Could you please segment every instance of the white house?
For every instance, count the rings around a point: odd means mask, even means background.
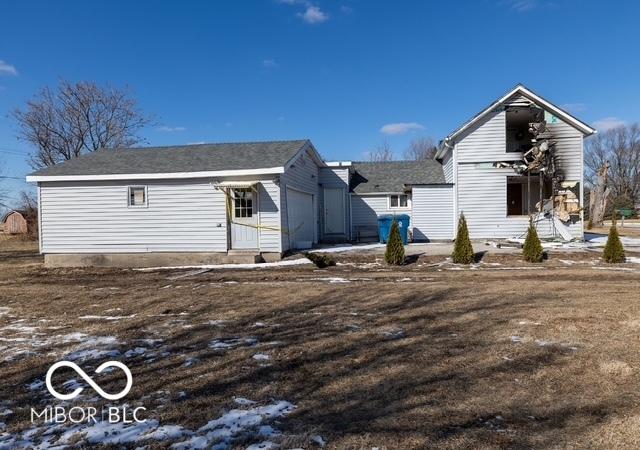
[[[195,145],[136,149],[100,150],[31,174],[26,179],[38,185],[40,248],[48,265],[156,265],[276,259],[288,250],[307,248],[319,242],[339,242],[377,237],[377,216],[387,213],[409,214],[414,241],[453,240],[460,212],[466,215],[472,238],[508,238],[524,234],[532,215],[542,236],[560,235],[566,239],[582,237],[583,139],[595,130],[519,84],[441,141],[435,160],[382,162],[324,162],[309,140]],[[529,124],[542,122],[546,125],[533,143]]]
[[[506,238],[523,235],[528,227],[530,215],[536,213],[538,201],[553,198],[554,212],[535,216],[539,234],[546,236],[558,234],[581,239],[583,235],[583,170],[583,140],[596,132],[596,130],[523,86],[518,85],[447,136],[442,142],[436,157],[443,165],[446,181],[453,184],[453,211],[456,218],[463,212],[467,220],[471,238]],[[551,149],[548,153],[555,172],[548,171],[542,179],[539,175],[545,170],[520,171],[523,161],[532,148],[529,124],[541,119],[545,122]],[[562,220],[552,220],[562,211]]]

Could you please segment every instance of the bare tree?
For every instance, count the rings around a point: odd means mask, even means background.
[[[368,153],[370,162],[379,162],[394,161],[394,154],[387,140],[384,140],[381,144]]]
[[[51,166],[101,148],[114,148],[131,146],[145,141],[138,134],[140,130],[152,122],[152,118],[143,114],[138,108],[136,100],[132,97],[127,89],[120,89],[108,86],[102,87],[92,82],[82,82],[74,83],[62,80],[56,90],[45,88],[22,109],[17,109],[12,113],[19,126],[19,138],[33,145],[36,149],[30,159],[31,166],[36,169]]]
[[[20,197],[20,201],[18,209],[21,211],[28,224],[28,233],[32,238],[37,239],[38,235],[38,204],[34,194],[26,191],[22,191]]]
[[[608,166],[607,175],[607,186],[614,198],[627,197],[637,204],[640,200],[640,125],[634,124],[629,126],[621,126],[598,134],[592,137],[586,142],[585,155],[585,175],[587,183],[592,187],[598,186],[601,176],[602,167]]]
[[[433,140],[429,137],[422,137],[411,140],[409,147],[404,151],[404,158],[408,160],[417,160],[415,161],[434,159],[435,155],[437,151],[437,148]]]

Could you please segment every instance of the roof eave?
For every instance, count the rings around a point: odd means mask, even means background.
[[[190,172],[158,173],[138,173],[116,174],[78,175],[29,175],[25,178],[27,182],[48,182],[71,181],[103,181],[126,180],[142,180],[175,179],[204,178],[213,177],[231,177],[236,176],[280,174],[284,173],[285,167],[273,167],[271,168],[232,170]]]
[[[445,138],[444,142],[452,142],[455,138],[468,129],[498,106],[503,103],[512,96],[518,93],[523,94],[535,103],[539,103],[559,116],[564,119],[580,131],[587,137],[598,132],[596,129],[588,125],[535,93],[522,84],[518,84],[512,89],[500,98],[492,103],[487,107],[468,121],[458,128]],[[445,150],[442,154],[443,156],[446,152]]]

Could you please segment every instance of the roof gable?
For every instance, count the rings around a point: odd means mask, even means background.
[[[498,107],[505,104],[518,105],[524,105],[529,101],[552,113],[587,136],[597,132],[594,128],[588,125],[567,112],[538,95],[523,85],[518,83],[518,85],[477,114],[455,130],[444,139],[443,144],[437,156],[438,158],[442,157],[446,150],[448,144],[461,134],[468,130]]]

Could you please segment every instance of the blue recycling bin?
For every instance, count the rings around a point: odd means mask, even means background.
[[[378,225],[380,241],[382,243],[386,243],[388,239],[392,223],[395,218],[398,223],[400,234],[404,245],[408,244],[408,231],[410,223],[410,219],[409,215],[403,214],[394,215],[390,214],[378,216]]]

